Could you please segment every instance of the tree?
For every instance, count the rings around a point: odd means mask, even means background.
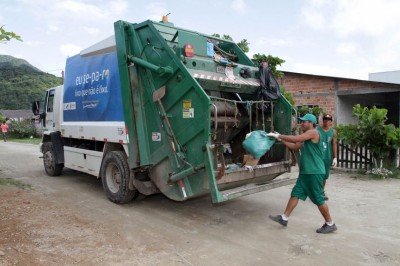
[[[246,53],[249,52],[249,47],[250,43],[246,40],[248,39],[243,39],[238,43],[237,44],[242,51]]]
[[[262,62],[266,62],[267,61],[270,68],[275,77],[280,78],[284,77],[283,76],[283,73],[277,70],[277,66],[279,65],[280,66],[286,61],[278,57],[275,57],[271,55],[266,56],[265,54],[261,54],[257,53],[258,54],[254,54],[252,60],[254,62],[258,65]]]
[[[284,86],[280,86],[281,92],[282,94],[286,99],[292,106],[295,106],[295,103],[293,94],[287,91]]]
[[[400,129],[391,124],[386,125],[388,109],[381,108],[381,109],[374,107],[370,109],[366,107],[361,107],[359,103],[353,107],[352,115],[358,119],[357,124],[351,124],[346,126],[340,125],[337,127],[338,139],[343,141],[343,143],[355,147],[359,146],[367,148],[372,154],[374,162],[374,168],[382,169],[383,167],[382,162],[385,157],[388,157],[390,151],[400,147]],[[378,166],[378,160],[380,163]]]
[[[0,27],[0,43],[4,43],[13,40],[11,39],[15,39],[19,41],[22,41],[21,37],[13,32],[9,32],[4,29],[4,25]]]
[[[278,78],[282,78],[283,77],[283,73],[277,70],[277,66],[280,66],[286,61],[282,59],[281,58],[270,55],[260,54],[258,53],[253,55],[252,61],[257,65],[258,65],[262,62],[268,61],[269,65],[270,68],[274,76]],[[241,41],[237,43],[239,47],[243,52],[247,53],[250,51],[249,47],[250,43],[246,39],[242,39]],[[229,35],[222,35],[222,39],[227,40],[233,41],[232,37]],[[221,34],[215,33],[211,35],[218,38],[221,38]]]
[[[281,58],[270,55],[260,54],[258,53],[253,55],[252,61],[257,65],[258,65],[262,62],[264,62],[268,61],[268,63],[273,75],[277,78],[281,78],[284,76],[283,72],[277,70],[277,66],[280,66],[286,61],[282,59]],[[246,39],[242,39],[239,43],[236,43],[243,52],[247,53],[250,51],[249,47],[250,43]],[[232,37],[229,35],[223,35],[221,39],[233,41]],[[293,99],[292,95],[288,92],[284,92],[284,96]],[[218,38],[221,38],[221,34],[215,33],[211,35]]]
[[[243,52],[247,53],[249,51],[249,47],[250,43],[245,39],[243,39],[238,43],[236,43]],[[232,37],[229,35],[225,35],[225,34],[221,36],[221,35],[217,33],[213,33],[212,36],[226,40],[233,41]]]

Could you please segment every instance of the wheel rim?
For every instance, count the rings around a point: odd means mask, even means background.
[[[109,163],[106,169],[106,179],[107,185],[109,189],[112,193],[116,193],[119,191],[121,183],[121,172],[117,165],[113,163]]]
[[[46,168],[46,169],[51,170],[53,170],[54,169],[53,164],[53,156],[52,152],[48,151],[44,154],[44,164]]]

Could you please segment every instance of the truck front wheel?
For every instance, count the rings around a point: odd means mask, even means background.
[[[138,190],[129,190],[130,176],[130,171],[129,166],[127,162],[125,153],[122,151],[113,151],[107,153],[104,158],[101,173],[103,188],[105,192],[108,199],[113,202],[121,204],[129,202],[133,199],[138,195]]]
[[[48,176],[57,176],[61,175],[63,167],[63,164],[60,164],[56,163],[55,152],[54,154],[53,146],[51,142],[47,142],[43,144],[43,161],[45,170]]]

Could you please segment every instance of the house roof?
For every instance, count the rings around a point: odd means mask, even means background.
[[[24,109],[26,110],[0,110],[0,115],[1,113],[4,117],[12,119],[28,119],[32,118],[33,114],[31,110]]]
[[[382,81],[373,80],[361,79],[342,77],[332,76],[313,74],[305,73],[286,71],[280,71],[283,72],[285,74],[295,74],[299,75],[312,76],[326,78],[330,78],[344,80],[351,80],[356,81],[371,82],[378,83],[393,84],[397,85],[400,83],[396,82]]]

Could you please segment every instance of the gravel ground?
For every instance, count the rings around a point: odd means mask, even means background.
[[[179,203],[167,199],[161,195],[145,197],[125,205],[116,205],[107,200],[102,190],[101,182],[94,177],[66,169],[61,177],[49,177],[45,175],[37,146],[7,142],[0,144],[0,178],[10,178],[30,185],[30,189],[13,186],[0,186],[0,265],[239,265],[400,265],[400,212],[400,179],[379,180],[357,179],[350,173],[333,172],[328,182],[327,192],[330,198],[328,202],[332,216],[338,227],[338,231],[328,235],[315,234],[315,230],[324,223],[317,209],[310,201],[300,202],[290,219],[288,227],[284,228],[268,219],[268,215],[282,213],[290,193],[291,185],[233,200],[219,205],[212,205],[209,196]],[[294,172],[288,175],[298,175]]]

